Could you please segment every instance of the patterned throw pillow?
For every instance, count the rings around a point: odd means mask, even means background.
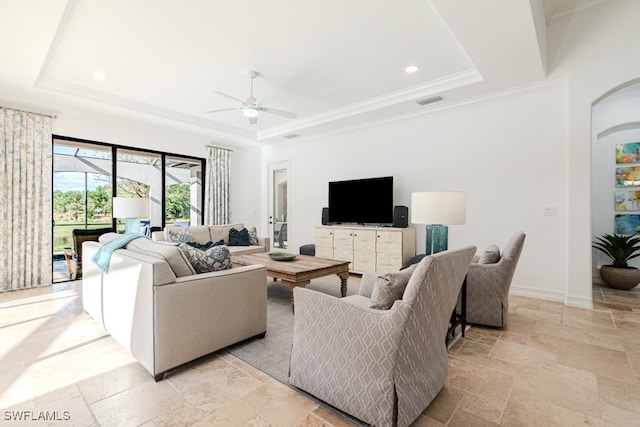
[[[253,228],[249,229],[249,241],[250,245],[259,245],[259,239],[258,241],[257,231],[256,227],[251,227]]]
[[[183,243],[190,242],[194,242],[195,240],[189,228],[183,227],[174,227],[166,229],[167,236],[167,240],[173,242]]]
[[[409,267],[400,271],[383,275],[378,277],[371,295],[371,301],[370,308],[385,310],[390,309],[395,301],[402,299],[406,287],[410,278],[418,264],[414,264]]]
[[[228,246],[250,246],[249,233],[246,228],[239,230],[233,228],[229,230],[229,235]]]
[[[493,244],[492,245],[488,245],[484,252],[480,257],[477,264],[490,264],[497,263],[500,259],[500,251],[497,245]]]
[[[228,269],[232,268],[231,256],[228,247],[225,245],[214,246],[205,251],[200,250],[185,243],[181,243],[178,247],[184,254],[196,272],[197,273],[203,273]]]

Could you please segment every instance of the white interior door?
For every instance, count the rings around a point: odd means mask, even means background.
[[[288,199],[289,177],[289,169],[288,162],[280,162],[269,164],[269,225],[271,240],[271,247],[276,251],[283,251],[288,249],[288,231],[289,227],[288,220]]]

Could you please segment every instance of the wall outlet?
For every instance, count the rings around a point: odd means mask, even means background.
[[[557,206],[545,206],[544,211],[544,216],[557,216]]]

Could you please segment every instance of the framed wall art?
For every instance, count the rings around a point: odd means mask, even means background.
[[[628,143],[616,145],[616,163],[619,164],[640,163],[640,142],[631,142],[633,143]]]
[[[640,166],[629,166],[627,167],[620,167],[616,168],[615,179],[616,181],[615,186],[618,188],[640,186]]]
[[[616,190],[614,196],[614,203],[615,211],[640,211],[640,190]]]
[[[617,234],[631,235],[640,232],[640,214],[616,214],[614,222],[614,233]]]

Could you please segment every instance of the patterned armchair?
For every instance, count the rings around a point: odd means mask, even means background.
[[[507,324],[508,310],[508,296],[510,287],[523,246],[526,235],[522,232],[516,232],[505,245],[501,255],[496,245],[490,245],[480,257],[473,263],[469,267],[467,278],[466,322],[476,324],[497,327],[503,327]]]
[[[463,249],[448,251],[425,257],[416,267],[409,279],[401,299],[395,301],[389,310],[370,309],[371,300],[361,288],[361,294],[339,298],[302,288],[294,288],[296,311],[294,321],[294,333],[290,363],[290,383],[353,416],[378,427],[410,425],[432,401],[444,385],[448,370],[445,342],[449,319],[466,273],[476,248],[468,247]]]

